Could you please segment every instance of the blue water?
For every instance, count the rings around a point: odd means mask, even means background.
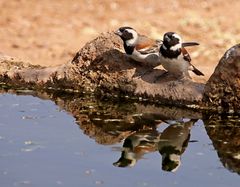
[[[158,151],[147,154],[145,154],[143,159],[138,160],[134,167],[120,168],[112,165],[119,159],[123,142],[112,145],[102,145],[98,144],[92,139],[83,133],[76,123],[73,117],[49,100],[42,100],[36,97],[30,96],[19,96],[8,94],[2,94],[0,97],[0,187],[7,187],[23,186],[46,187],[64,186],[69,187],[87,187],[102,186],[107,187],[130,186],[143,187],[172,186],[185,187],[189,186],[234,187],[239,186],[239,175],[224,168],[217,155],[205,130],[202,120],[200,120],[191,128],[191,137],[187,147],[181,158],[181,165],[176,172],[166,172],[161,169],[161,156]],[[167,125],[158,128],[159,132]]]

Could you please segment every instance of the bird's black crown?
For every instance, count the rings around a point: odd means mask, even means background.
[[[114,33],[118,35],[119,35],[123,41],[127,41],[128,40],[133,39],[133,35],[130,31],[129,33],[129,30],[135,30],[133,28],[126,26],[125,27],[121,27],[118,29],[119,30]]]
[[[166,48],[171,48],[171,47],[176,45],[180,43],[181,41],[180,42],[180,37],[176,37],[177,34],[173,32],[167,32],[166,34],[165,32],[163,39],[163,43]]]

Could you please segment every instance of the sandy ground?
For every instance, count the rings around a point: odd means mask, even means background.
[[[0,52],[12,56],[16,57],[34,64],[38,64],[46,66],[52,66],[64,63],[70,61],[76,52],[87,42],[93,39],[102,32],[111,31],[115,30],[121,26],[131,26],[141,33],[156,38],[161,38],[164,33],[168,31],[174,31],[180,34],[185,41],[197,41],[202,45],[190,49],[193,64],[206,74],[206,79],[210,76],[223,53],[231,46],[240,42],[240,0],[174,0],[140,0],[136,1],[122,0],[44,0],[0,0]]]

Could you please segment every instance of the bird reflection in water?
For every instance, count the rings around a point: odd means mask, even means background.
[[[142,158],[144,154],[157,151],[158,149],[158,144],[160,136],[160,133],[156,130],[141,130],[139,131],[134,133],[127,137],[124,141],[121,156],[119,160],[116,162],[112,164],[119,167],[132,167],[136,164],[137,160],[141,159]]]
[[[184,152],[188,144],[190,137],[190,131],[193,125],[196,121],[197,120],[191,120],[187,122],[177,122],[168,126],[161,134],[161,136],[160,140],[158,144],[158,150],[159,152],[162,156],[162,170],[167,171],[176,172],[179,167],[181,164],[181,156]]]
[[[149,153],[158,151],[162,156],[162,170],[167,171],[174,172],[178,169],[181,164],[181,156],[184,152],[188,144],[190,137],[190,131],[192,127],[196,120],[190,120],[186,122],[182,121],[175,121],[166,128],[161,132],[155,130],[141,130],[132,134],[125,139],[123,145],[121,156],[117,162],[113,163],[114,166],[123,167],[132,167],[136,164],[139,159],[143,158],[143,155]]]

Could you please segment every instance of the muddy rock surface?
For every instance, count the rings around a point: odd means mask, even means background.
[[[0,75],[1,84],[3,88],[26,89],[52,91],[75,92],[86,92],[93,93],[110,98],[117,98],[122,97],[127,98],[131,98],[146,102],[171,105],[217,110],[231,112],[239,110],[239,49],[239,45],[234,46],[227,51],[220,61],[214,73],[206,84],[196,82],[192,79],[179,79],[168,76],[161,77],[165,70],[158,68],[146,73],[146,66],[131,59],[123,52],[122,41],[112,32],[103,33],[93,40],[85,44],[83,48],[78,51],[73,59],[65,64],[53,67],[44,67],[28,64],[11,57],[1,54]]]
[[[12,84],[17,87],[24,84],[28,86],[30,82],[32,88],[43,89],[69,90],[72,91],[96,92],[108,96],[122,95],[128,97],[134,96],[148,99],[153,102],[184,105],[187,104],[192,104],[200,102],[202,98],[203,84],[194,82],[191,80],[177,80],[167,76],[163,78],[158,78],[166,71],[159,69],[154,70],[144,75],[146,67],[130,59],[122,51],[122,41],[111,32],[104,33],[95,39],[89,42],[81,49],[77,53],[71,62],[59,66],[46,68],[47,67],[34,66],[29,64],[19,63],[7,59],[2,61],[1,65],[2,79],[3,82],[8,82],[9,86]]]
[[[238,44],[227,50],[223,57],[221,59],[213,74],[210,78],[205,87],[204,96],[204,101],[208,107],[217,109],[221,112],[224,111],[228,112],[239,111],[240,106],[239,102],[240,98],[240,44]]]

